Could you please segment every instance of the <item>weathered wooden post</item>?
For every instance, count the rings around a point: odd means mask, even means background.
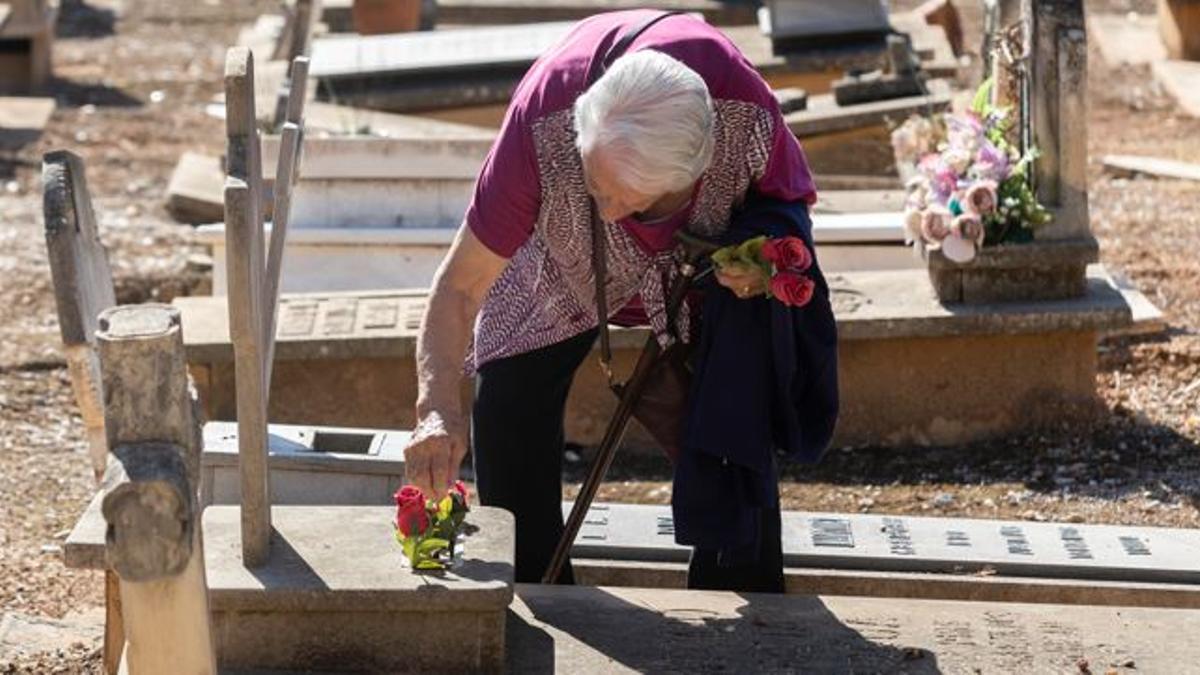
[[[113,307],[100,314],[97,338],[102,376],[107,443],[115,460],[105,478],[104,517],[107,522],[106,553],[109,565],[120,578],[121,607],[128,641],[126,663],[132,675],[167,673],[215,673],[201,534],[200,512],[196,497],[202,441],[199,407],[189,384],[178,310],[164,304]]]
[[[45,232],[61,334],[73,388],[87,434],[92,468],[97,481],[103,476],[107,460],[99,370],[95,346],[96,320],[100,312],[116,304],[112,276],[105,249],[99,239],[82,160],[70,151],[61,150],[47,153],[43,159],[44,211]]]
[[[267,459],[267,400],[266,361],[261,338],[265,323],[263,302],[264,248],[261,205],[263,187],[259,133],[256,126],[252,55],[248,47],[231,48],[227,56],[225,76],[227,142],[227,175],[225,187],[225,211],[229,284],[228,303],[237,382],[237,412],[241,481],[241,514],[244,563],[251,568],[262,565],[268,558],[271,527]]]
[[[113,281],[106,250],[100,241],[82,159],[69,151],[58,150],[44,154],[43,162],[44,225],[60,330],[72,385],[88,439],[91,467],[97,484],[101,482],[108,459],[100,368],[95,342],[98,314],[116,304]],[[118,577],[109,568],[105,573],[105,619],[104,659],[105,673],[117,673],[125,641],[121,612]]]
[[[252,568],[263,565],[269,557],[271,522],[269,490],[267,414],[279,287],[279,277],[290,209],[291,189],[295,182],[302,144],[302,116],[308,60],[302,57],[293,60],[289,97],[274,188],[274,226],[268,251],[263,232],[263,205],[264,193],[260,135],[256,125],[253,58],[248,48],[239,47],[228,50],[225,75],[228,174],[225,183],[226,253],[228,276],[228,303],[231,337],[234,346],[241,485],[241,520],[244,565]]]

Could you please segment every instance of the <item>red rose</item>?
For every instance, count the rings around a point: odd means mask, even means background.
[[[798,307],[806,305],[810,301],[815,290],[815,283],[807,277],[793,272],[779,272],[770,280],[770,291],[775,298],[786,305]]]
[[[465,483],[461,480],[456,480],[453,485],[451,492],[456,493],[460,496],[464,503],[468,502],[469,492]]]
[[[398,507],[397,511],[396,522],[397,529],[406,537],[422,534],[428,527],[430,522],[427,510],[423,502],[409,502]]]
[[[394,498],[397,506],[403,507],[411,503],[416,503],[424,507],[426,500],[421,490],[415,486],[411,485],[405,485],[395,493]]]
[[[771,239],[764,243],[762,249],[762,256],[779,270],[798,272],[806,271],[812,264],[812,255],[802,239],[795,237],[785,237],[776,239]]]

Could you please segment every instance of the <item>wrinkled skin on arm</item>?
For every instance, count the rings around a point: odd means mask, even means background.
[[[417,425],[405,452],[407,481],[421,489],[427,497],[436,499],[444,494],[456,476],[468,449],[469,417],[460,397],[464,361],[474,323],[485,296],[504,269],[508,261],[490,250],[464,224],[434,277],[428,304],[418,335],[416,356],[418,387],[416,409]]]

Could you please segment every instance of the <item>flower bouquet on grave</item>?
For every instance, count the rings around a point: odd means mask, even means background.
[[[463,481],[456,481],[448,494],[438,501],[428,500],[421,490],[411,485],[403,486],[394,496],[397,508],[395,524],[395,538],[402,547],[405,557],[413,570],[442,570],[450,566],[454,559],[456,546],[468,511],[468,491]]]
[[[946,113],[931,117],[914,116],[892,132],[891,139],[898,169],[906,181],[905,229],[907,242],[932,250],[940,249],[949,260],[964,264],[974,259],[980,247],[1006,243],[1032,242],[1034,229],[1050,221],[1050,214],[1037,200],[1029,184],[1028,174],[1038,152],[1033,147],[1022,153],[1009,139],[1013,137],[1010,111],[990,104],[992,81],[988,79],[977,92],[970,111],[959,113]]]
[[[738,245],[721,248],[710,255],[712,260],[721,269],[756,269],[767,282],[767,295],[789,306],[801,307],[809,303],[815,290],[815,282],[806,274],[813,264],[813,256],[802,239],[793,236],[774,238],[759,236],[745,241]]]

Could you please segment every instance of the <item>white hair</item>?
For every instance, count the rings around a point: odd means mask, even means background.
[[[700,75],[676,59],[655,50],[643,50],[619,58],[575,103],[574,114],[577,147],[583,156],[599,145],[611,151],[610,156],[620,169],[620,182],[644,194],[656,195],[682,191],[692,185],[708,167],[713,153],[713,108],[707,86]]]

